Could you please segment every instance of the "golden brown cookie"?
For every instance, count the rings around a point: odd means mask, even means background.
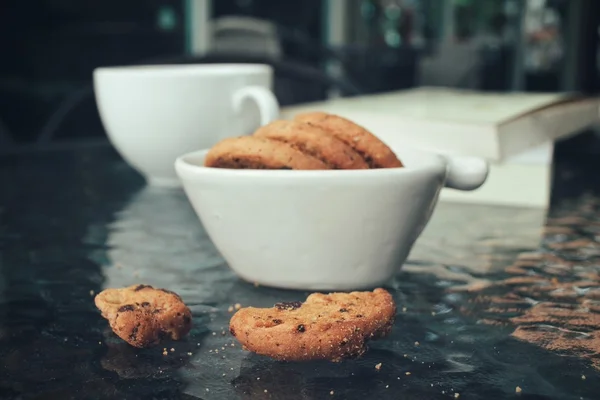
[[[333,169],[369,169],[368,165],[360,155],[353,148],[317,126],[298,121],[277,120],[258,129],[253,136],[267,138],[287,143],[304,153],[314,157],[324,162]]]
[[[342,117],[322,112],[301,113],[295,117],[295,121],[300,121],[320,127],[347,144],[360,154],[371,168],[391,168],[402,167],[403,165],[390,148],[373,134],[364,128]]]
[[[368,340],[386,336],[392,330],[396,309],[395,304],[390,294],[385,289],[376,289],[372,292],[332,293],[327,295],[318,293],[311,294],[304,303],[298,302],[277,304],[272,308],[242,308],[230,320],[230,332],[247,350],[279,360],[293,361],[320,360],[340,361],[343,359],[360,357],[366,350]]]
[[[131,345],[139,348],[150,347],[158,344],[164,339],[170,338],[178,341],[190,331],[192,324],[192,315],[189,309],[176,293],[163,289],[156,289],[148,285],[139,284],[119,289],[107,289],[98,294],[95,298],[95,304],[101,312],[103,317],[107,319],[114,333]]]
[[[204,164],[208,167],[218,168],[241,169],[279,169],[312,170],[331,169],[322,161],[307,154],[305,154],[286,143],[266,138],[251,136],[224,139],[212,147],[206,155]]]

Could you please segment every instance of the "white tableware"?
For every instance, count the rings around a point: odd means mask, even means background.
[[[174,160],[181,154],[203,148],[209,148],[223,138],[250,134],[257,128],[277,118],[279,113],[278,103],[271,90],[273,75],[271,66],[256,64],[207,64],[203,65],[169,65],[110,67],[97,68],[94,72],[94,89],[100,115],[108,136],[114,146],[126,161],[146,177],[149,183],[162,186],[176,186],[180,184],[173,167]]]
[[[405,148],[393,148],[406,168],[360,170],[297,171],[293,170],[239,170],[202,167],[206,150],[184,155],[178,158],[175,165],[187,196],[214,244],[233,270],[243,279],[267,286],[305,290],[355,290],[383,285],[400,269],[414,243],[426,225],[436,205],[439,193],[444,186],[462,190],[473,190],[483,184],[487,177],[488,165],[483,159],[468,157],[451,157]]]

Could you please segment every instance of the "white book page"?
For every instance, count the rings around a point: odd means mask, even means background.
[[[337,109],[343,110],[346,114],[355,111],[370,112],[374,114],[389,113],[401,117],[414,119],[437,120],[460,123],[495,125],[518,117],[538,109],[569,99],[571,95],[564,93],[546,93],[542,94],[520,93],[487,93],[464,90],[456,90],[440,88],[421,88],[413,90],[402,91],[378,95],[341,99],[337,105],[334,101],[328,103],[323,111],[333,112]]]

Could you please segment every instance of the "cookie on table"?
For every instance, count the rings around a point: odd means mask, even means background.
[[[190,310],[183,302],[179,295],[166,289],[156,289],[148,285],[140,284],[118,289],[107,289],[99,293],[95,298],[95,304],[109,324],[115,334],[134,347],[142,348],[155,346],[165,339],[179,340],[190,331],[192,324],[192,315]]]
[[[395,154],[389,147],[373,134],[364,128],[342,117],[322,112],[311,112],[299,114],[293,120],[304,122],[322,128],[337,138],[343,141],[359,153],[371,168],[392,168],[403,167],[402,163]]]
[[[236,169],[282,169],[305,170],[321,170],[332,169],[326,164],[320,160],[296,149],[287,143],[266,138],[253,136],[245,136],[234,138],[228,138],[219,142],[210,149],[206,155],[204,163],[206,167]]]
[[[385,289],[375,289],[374,291],[324,294],[316,293],[309,295],[305,302],[280,303],[271,308],[241,308],[230,320],[230,332],[249,351],[279,360],[292,361],[325,360],[338,362],[344,359],[360,357],[367,349],[367,341],[386,336],[391,330],[394,322],[396,307],[391,295]]]
[[[368,165],[360,155],[353,148],[317,126],[297,121],[278,120],[273,122],[258,129],[254,134],[255,137],[261,137],[283,142],[287,143],[304,153],[314,157],[322,161],[333,169],[369,169]]]

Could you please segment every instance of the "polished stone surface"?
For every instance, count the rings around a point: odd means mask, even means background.
[[[215,250],[181,191],[149,188],[111,149],[103,147],[0,157],[0,395],[1,399],[449,399],[597,399],[600,388],[600,197],[590,192],[570,199],[558,196],[547,224],[543,211],[441,203],[405,267],[388,285],[400,307],[392,336],[374,343],[363,359],[341,363],[278,363],[243,351],[227,332],[230,304],[270,306],[279,301],[303,300],[305,293],[258,287],[238,280]],[[163,347],[137,351],[114,336],[93,305],[93,295],[106,287],[122,286],[135,283],[148,283],[179,292],[194,314],[194,328],[186,340],[167,344],[168,356],[162,355]],[[567,164],[559,173],[585,184],[582,174]]]

